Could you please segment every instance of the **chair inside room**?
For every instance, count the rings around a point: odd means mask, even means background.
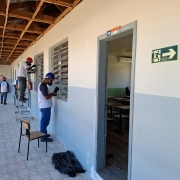
[[[39,146],[39,138],[44,137],[46,136],[46,151],[47,153],[47,135],[39,131],[34,131],[30,132],[30,122],[28,120],[24,119],[21,120],[20,134],[19,143],[18,154],[20,150],[21,138],[21,136],[23,136],[27,137],[28,141],[27,157],[27,161],[28,159],[29,153],[29,149],[30,141],[37,139],[38,139],[38,148]],[[23,128],[24,128],[26,132],[25,133],[24,135],[23,132]]]

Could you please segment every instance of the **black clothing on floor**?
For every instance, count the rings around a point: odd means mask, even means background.
[[[76,173],[84,173],[85,171],[81,166],[79,162],[78,162],[74,156],[70,151],[65,151],[67,152],[59,153],[54,153],[52,157],[52,162],[55,166],[55,170],[56,169],[60,172],[64,174],[68,174],[71,177],[75,177],[76,175]]]

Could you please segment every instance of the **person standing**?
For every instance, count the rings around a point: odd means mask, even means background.
[[[14,96],[17,98],[18,98],[18,91],[17,93],[18,87],[18,80],[16,79],[13,83],[14,88],[15,92]]]
[[[49,72],[50,73],[47,73],[45,77],[41,83],[39,84],[38,89],[38,102],[39,108],[41,112],[40,130],[41,133],[47,134],[47,139],[47,142],[52,142],[53,140],[53,139],[48,137],[51,136],[48,134],[47,133],[47,127],[49,124],[51,116],[52,100],[52,96],[56,95],[56,94],[59,89],[57,86],[54,90],[54,92],[50,93],[47,85],[51,86],[54,79],[55,78],[53,73]],[[41,140],[41,142],[46,142],[46,137],[42,137]]]
[[[1,97],[1,104],[5,103],[4,104],[4,105],[8,104],[6,102],[7,98],[7,94],[9,91],[9,85],[7,81],[6,83],[6,78],[4,75],[2,78],[2,82],[0,83]]]
[[[23,102],[25,102],[25,100],[29,100],[28,99],[24,97],[24,95],[26,88],[26,80],[28,72],[28,70],[30,70],[37,65],[33,65],[31,66],[32,61],[33,63],[33,59],[30,57],[29,57],[25,60],[27,61],[22,62],[19,67],[17,75],[18,79],[20,94],[20,98],[19,100]]]

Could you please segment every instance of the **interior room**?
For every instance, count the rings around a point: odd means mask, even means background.
[[[113,166],[118,168],[127,172],[128,170],[128,160],[129,126],[129,120],[130,98],[131,71],[132,55],[132,40],[133,34],[132,34],[110,41],[108,47],[108,57],[107,80],[107,100],[106,107],[107,117],[107,121],[106,152],[106,167],[110,167]]]

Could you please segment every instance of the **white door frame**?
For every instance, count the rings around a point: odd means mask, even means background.
[[[131,88],[130,93],[131,91],[130,106],[130,110],[129,131],[129,140],[128,161],[128,180],[131,180],[132,158],[132,146],[133,140],[132,142],[133,132],[133,122],[134,100],[134,92],[135,76],[136,54],[137,29],[137,21],[136,21],[121,27],[120,32],[117,33],[111,36],[106,36],[108,35],[104,34],[98,37],[97,41],[98,45],[98,51],[97,49],[98,54],[97,69],[97,83],[96,87],[97,91],[96,90],[97,104],[97,116],[96,137],[96,147],[95,162],[94,166],[96,171],[97,171],[104,168],[105,167],[106,147],[106,111],[105,113],[106,105],[106,96],[107,74],[108,52],[108,42],[110,41],[133,33],[132,48],[132,57],[131,78]]]

